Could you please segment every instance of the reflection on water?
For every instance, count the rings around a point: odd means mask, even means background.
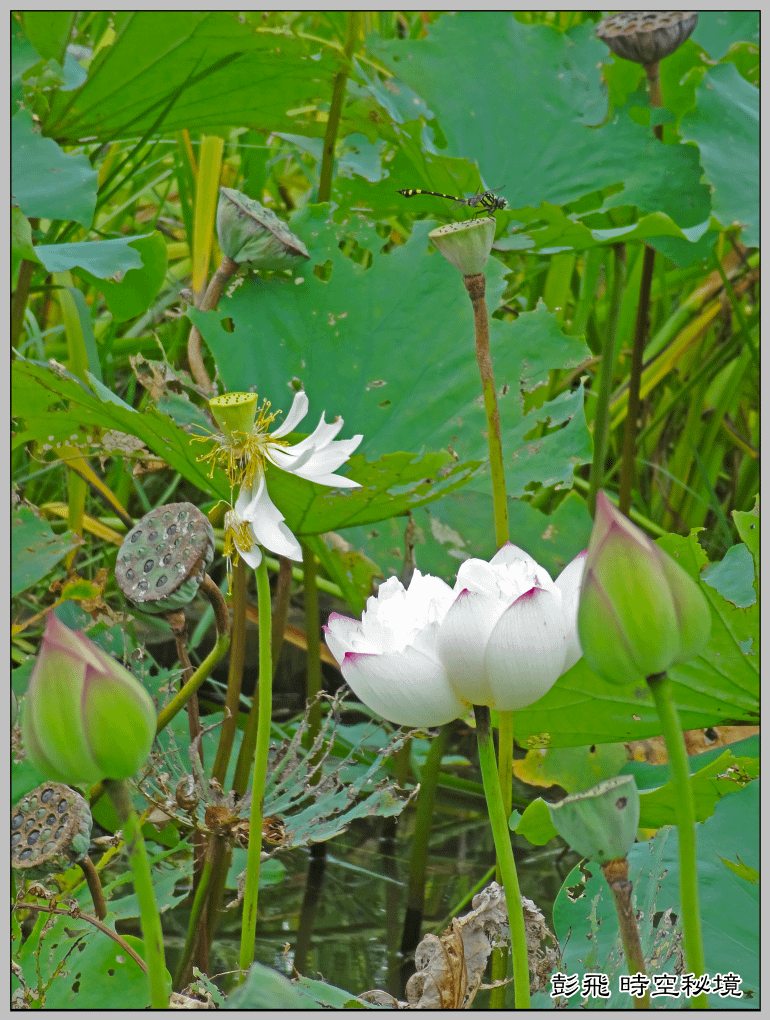
[[[260,890],[256,959],[292,978],[296,970],[313,978],[321,978],[356,995],[373,988],[384,989],[403,1001],[406,982],[414,970],[413,959],[400,953],[405,911],[414,809],[410,806],[398,820],[375,819],[358,821],[344,834],[321,847],[291,851],[278,857],[286,868],[285,880]],[[458,905],[471,895],[494,863],[493,839],[486,817],[479,805],[440,789],[435,812],[426,875],[425,906],[420,935],[432,932],[439,936],[454,915],[470,911],[470,900],[458,910]],[[566,876],[579,858],[573,852],[551,847],[533,847],[519,836],[513,840],[522,894],[535,901],[551,925],[552,904]],[[232,918],[224,917],[212,950],[212,973],[234,970],[237,965],[240,932],[238,911]],[[474,1009],[486,1007],[488,993],[480,992],[474,1001]]]

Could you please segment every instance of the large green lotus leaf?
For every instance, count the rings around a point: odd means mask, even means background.
[[[337,68],[335,51],[314,42],[306,42],[287,34],[266,31],[239,22],[234,12],[174,11],[131,11],[119,21],[114,41],[99,52],[90,67],[87,81],[75,91],[55,94],[44,124],[45,134],[70,143],[94,134],[103,142],[116,137],[135,137],[162,128],[166,133],[185,129],[193,132],[222,130],[223,126],[254,127],[263,130],[296,130],[299,121],[285,112],[311,104],[320,97],[329,102],[333,76]]]
[[[65,915],[51,918],[42,932],[28,938],[21,948],[14,946],[14,958],[19,962],[28,988],[38,996],[37,1008],[59,1010],[144,1010],[149,1000],[147,976],[133,958],[115,941],[89,923]],[[139,956],[143,957],[143,946],[139,939],[128,935],[128,941]],[[115,917],[111,912],[103,923],[114,929]],[[87,903],[80,905],[84,913],[92,913],[93,906]]]
[[[65,10],[25,11],[22,17],[24,30],[30,42],[44,60],[56,60],[60,65],[64,63],[66,48],[72,40],[72,30],[75,24],[76,12]]]
[[[759,45],[759,12],[755,10],[723,10],[705,11],[701,10],[698,15],[698,21],[691,37],[695,43],[703,47],[714,61],[720,61],[733,44],[743,41]]]
[[[622,187],[611,204],[637,207],[640,214],[664,211],[679,227],[692,227],[709,219],[708,195],[697,174],[697,153],[688,153],[680,146],[664,146],[652,139],[648,128],[632,120],[627,111],[619,111],[601,128],[608,107],[602,87],[600,69],[607,48],[595,37],[593,23],[580,25],[563,34],[543,25],[521,25],[507,12],[466,12],[443,16],[429,28],[428,38],[414,41],[383,41],[374,50],[392,71],[423,98],[440,125],[449,154],[477,162],[488,185],[503,183],[510,209],[536,208],[544,201],[558,206],[608,188]],[[495,95],[490,97],[488,67],[495,66]]]
[[[760,532],[759,497],[755,496],[755,507],[749,512],[733,511],[732,516],[738,532],[742,540],[748,548],[754,560],[756,586],[758,588]]]
[[[422,572],[441,577],[450,584],[454,583],[460,562],[471,557],[489,560],[496,551],[493,527],[493,509],[491,493],[478,491],[476,480],[467,486],[412,514],[416,528],[414,554],[416,565]],[[582,499],[571,491],[552,514],[545,515],[524,500],[508,499],[509,534],[513,543],[526,551],[555,578],[578,553],[587,547],[592,527],[592,520]],[[398,517],[371,527],[345,530],[343,538],[379,564],[384,577],[400,574],[404,558],[404,521]]]
[[[244,981],[230,993],[223,1009],[246,1010],[261,1009],[294,1011],[323,1008],[320,1002],[313,1002],[284,975],[255,961],[251,965]],[[332,991],[339,992],[337,988],[330,986]]]
[[[212,480],[198,459],[204,448],[170,419],[151,406],[140,413],[104,387],[93,384],[98,393],[91,390],[63,370],[53,370],[47,366],[19,360],[12,365],[13,414],[25,421],[26,428],[16,441],[36,441],[45,449],[56,448],[57,444],[82,447],[86,455],[100,449],[120,454],[126,452],[117,436],[105,438],[105,433],[113,432],[136,437],[149,449],[204,492],[224,498],[229,497],[229,487],[222,471],[216,471]]]
[[[712,1008],[757,1008],[759,996],[759,889],[730,867],[743,865],[759,870],[759,780],[718,802],[712,817],[697,826],[697,862],[699,899],[706,969],[709,975],[734,973],[741,977],[740,997],[709,995]],[[610,975],[610,999],[589,999],[592,1008],[630,1008],[630,997],[618,991],[618,974],[628,972],[618,933],[617,912],[601,868],[589,862],[576,867],[567,877],[553,906],[554,929],[563,951],[560,970],[567,975],[597,972]],[[656,957],[647,974],[675,973],[677,945],[681,938],[678,841],[676,827],[662,827],[651,842],[636,843],[627,854],[635,904],[640,920],[640,936],[645,958]],[[678,1009],[686,1007],[687,999],[659,996],[651,1001],[655,1007]],[[569,1005],[577,1005],[578,998],[572,997]]]
[[[342,494],[325,486],[305,481],[268,465],[267,486],[272,500],[285,516],[287,526],[298,535],[312,535],[357,525],[366,525],[408,512],[464,485],[479,468],[478,461],[455,464],[447,452],[427,453],[420,457],[402,452],[385,455],[370,463],[361,455],[351,456],[347,473],[361,483],[361,488],[344,490]]]
[[[725,228],[737,222],[743,227],[742,241],[749,246],[759,245],[759,90],[745,80],[731,63],[708,68],[697,91],[697,106],[683,117],[680,128],[682,137],[698,146],[706,180],[711,188],[714,214]]]
[[[13,198],[26,216],[62,220],[74,220],[89,229],[92,221],[96,202],[98,172],[92,168],[89,160],[84,154],[65,153],[55,141],[34,131],[31,114],[22,109],[11,121],[12,189]]]
[[[76,272],[93,283],[102,293],[115,321],[122,322],[141,314],[149,307],[163,283],[168,265],[167,246],[161,234],[156,232],[128,243],[141,254],[142,267],[119,271],[115,279],[105,279],[103,275],[104,267],[100,266],[100,272],[93,275],[85,266]],[[90,252],[85,255],[89,263],[95,264]],[[95,242],[90,248],[109,242]]]
[[[699,585],[711,607],[712,628],[709,643],[700,655],[669,670],[682,728],[691,729],[722,724],[755,724],[759,722],[758,615],[756,604],[748,609],[738,609],[702,580]],[[645,684],[610,684],[594,675],[581,658],[538,702],[514,714],[515,737],[523,747],[567,746],[641,739],[660,734],[660,722],[651,696]],[[660,542],[671,552],[679,549],[679,560],[685,569],[702,560],[703,552],[694,536],[672,536]]]
[[[143,265],[140,242],[154,237],[146,234],[89,242],[77,242],[49,245],[40,245],[35,248],[35,253],[48,271],[52,273],[65,272],[79,266],[101,282],[118,273],[122,274],[135,269],[140,269]]]
[[[358,245],[372,252],[372,267],[366,270],[338,250],[344,234],[338,225],[313,219],[318,211],[292,221],[291,228],[306,240],[313,262],[331,265],[331,277],[326,283],[310,272],[294,281],[250,279],[212,313],[188,312],[209,345],[228,391],[254,387],[276,407],[286,408],[297,379],[308,393],[313,414],[343,415],[346,432],[363,433],[362,452],[379,457],[391,450],[423,451],[450,447],[459,461],[488,459],[486,425],[476,361],[472,308],[458,273],[437,253],[425,253],[427,224],[417,224],[407,243],[388,254],[377,254],[382,242],[373,230],[362,226],[354,235]],[[590,354],[582,340],[562,334],[549,310],[541,306],[512,323],[490,320],[490,341],[500,405],[502,440],[510,476],[508,493],[521,494],[530,482],[570,484],[575,465],[590,459],[590,441],[579,393],[566,393],[524,416],[522,395],[546,379],[549,368],[575,368]],[[505,268],[492,258],[487,265],[487,305],[493,311],[503,290]],[[221,323],[231,319],[233,332],[226,332]],[[535,430],[551,432],[533,440]]]
[[[69,532],[59,535],[54,534],[48,522],[36,515],[29,507],[21,506],[13,512],[11,525],[12,561],[12,574],[11,595],[15,596],[28,588],[47,575],[52,568],[69,552],[80,544],[79,536]]]
[[[204,492],[228,500],[231,492],[224,472],[216,469],[212,479],[198,459],[206,447],[153,406],[139,413],[92,378],[92,392],[67,373],[20,360],[13,365],[14,414],[25,421],[26,429],[16,442],[36,441],[46,449],[55,449],[58,444],[81,447],[87,455],[93,452],[124,454],[126,449],[121,433],[139,438],[146,447]],[[476,462],[455,465],[447,452],[437,452],[420,457],[405,453],[394,453],[368,464],[362,456],[351,458],[350,475],[360,479],[363,487],[339,493],[268,466],[268,489],[276,506],[284,513],[288,527],[298,534],[315,534],[356,524],[367,524],[413,509],[465,483],[479,466]],[[63,400],[69,402],[67,411],[57,409]]]

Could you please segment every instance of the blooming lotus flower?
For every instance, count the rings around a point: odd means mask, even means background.
[[[156,714],[152,699],[133,675],[80,632],[72,631],[59,621],[53,612],[48,612],[42,641],[23,706],[22,733],[27,754],[37,769],[49,779],[67,784],[90,784],[105,778],[119,780],[132,776],[146,760],[156,732]]]
[[[489,563],[472,559],[461,565],[454,591],[439,579],[416,571],[407,591],[395,577],[381,584],[377,598],[370,598],[360,622],[333,613],[325,630],[327,644],[338,660],[346,681],[361,700],[384,717],[400,725],[433,726],[448,722],[473,704],[504,710],[524,707],[540,698],[581,655],[576,633],[577,600],[585,553],[573,560],[554,584],[544,569],[520,549],[508,543]]]
[[[251,568],[256,568],[262,560],[261,544],[276,554],[298,561],[303,558],[300,544],[288,527],[283,523],[284,517],[271,501],[268,495],[264,475],[257,480],[253,490],[242,489],[234,508],[225,514],[225,555],[229,562],[235,550]]]
[[[400,725],[424,727],[444,724],[459,716],[464,710],[463,700],[453,690],[437,650],[438,629],[454,599],[454,591],[442,580],[416,570],[407,590],[395,576],[381,584],[377,596],[369,598],[360,622],[333,612],[324,628],[326,643],[339,662],[345,679],[360,700],[380,715]]]
[[[277,554],[296,560],[303,558],[299,542],[284,523],[284,517],[273,503],[267,491],[265,465],[268,461],[278,468],[319,484],[342,488],[358,487],[360,483],[335,472],[351,455],[363,438],[361,434],[347,440],[335,440],[345,421],[340,417],[328,424],[323,413],[314,433],[291,447],[283,437],[292,432],[307,413],[309,405],[305,391],[298,391],[283,425],[271,432],[267,430],[278,414],[269,414],[270,403],[265,400],[257,413],[257,395],[245,393],[229,393],[210,401],[210,407],[223,433],[214,436],[216,447],[202,459],[224,462],[232,484],[242,483],[238,499],[225,518],[225,548],[227,556],[236,551],[254,568],[261,560],[260,544]]]
[[[672,665],[697,655],[708,641],[711,624],[710,610],[704,596],[696,583],[679,564],[626,518],[603,493],[599,492],[580,596],[578,616],[579,635],[587,663],[601,677],[615,683],[638,681],[665,671]]]
[[[439,638],[439,650],[453,687],[467,702],[507,711],[523,708],[539,699],[582,656],[576,626],[578,596],[586,553],[582,552],[563,570],[556,581],[528,553],[508,542],[489,562],[471,558],[461,564],[454,588],[457,598],[445,618]]]

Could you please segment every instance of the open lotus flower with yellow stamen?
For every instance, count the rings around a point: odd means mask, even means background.
[[[225,553],[229,560],[236,551],[254,569],[261,561],[261,545],[276,554],[298,561],[303,559],[300,544],[284,522],[284,517],[271,500],[267,489],[265,467],[268,461],[276,467],[318,484],[341,488],[358,487],[360,483],[335,472],[349,457],[364,437],[359,434],[348,440],[335,440],[345,422],[341,417],[330,423],[325,422],[325,412],[312,435],[291,446],[283,437],[291,433],[307,413],[309,404],[305,391],[299,391],[283,424],[271,433],[266,430],[276,416],[268,414],[269,404],[265,402],[257,415],[255,394],[227,394],[210,402],[211,409],[223,433],[215,438],[218,447],[207,456],[225,461],[229,474],[233,465],[237,466],[242,484],[235,506],[225,515]],[[238,480],[231,473],[231,482]]]

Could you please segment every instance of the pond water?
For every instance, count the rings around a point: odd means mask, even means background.
[[[260,889],[255,959],[292,978],[296,970],[312,978],[321,978],[356,995],[378,987],[403,1000],[406,981],[414,970],[413,953],[405,958],[400,951],[406,905],[414,807],[410,804],[397,820],[376,819],[355,821],[347,832],[323,845],[326,853],[301,848],[282,853],[277,858],[285,869],[282,880]],[[440,935],[451,919],[472,909],[469,897],[494,865],[493,839],[482,801],[438,788],[427,864],[424,917],[420,932]],[[541,908],[550,927],[553,902],[564,879],[579,858],[564,846],[537,848],[514,835],[514,846],[521,891]],[[240,934],[240,909],[224,915],[211,952],[211,973],[224,975],[216,982],[224,989],[234,986],[234,979],[225,975],[237,968]],[[486,1007],[489,992],[478,992],[473,1008]],[[169,945],[169,964],[173,971],[174,955]],[[183,923],[187,918],[177,913],[176,921]]]

